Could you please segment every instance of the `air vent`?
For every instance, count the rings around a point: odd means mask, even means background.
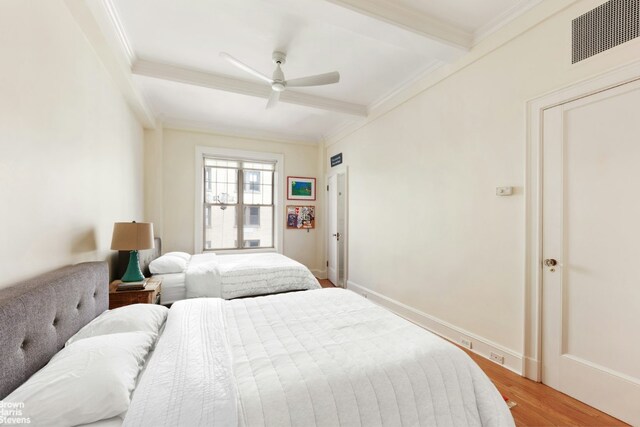
[[[610,0],[598,7],[580,16],[572,21],[572,63],[576,63],[640,36],[640,0]]]

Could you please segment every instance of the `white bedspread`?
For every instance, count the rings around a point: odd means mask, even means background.
[[[186,281],[187,298],[202,297],[218,297],[226,299],[299,290],[304,290],[320,288],[318,281],[305,266],[287,257],[277,253],[258,253],[256,254],[222,255],[199,254],[193,255],[186,270]]]
[[[176,302],[170,310],[163,333],[133,395],[132,401],[122,426],[237,426],[237,395],[232,372],[231,357],[225,334],[225,322],[221,299],[196,299]]]
[[[172,307],[166,330],[159,343],[152,361],[162,365],[163,370],[148,368],[135,394],[124,425],[170,426],[181,425],[195,426],[236,424],[246,426],[437,426],[514,426],[513,419],[502,398],[488,378],[462,350],[349,291],[340,289],[324,289],[312,291],[229,301],[206,299],[179,301]],[[236,395],[237,420],[232,417],[233,406],[229,400],[231,395]],[[221,323],[226,323],[226,341],[220,332]]]

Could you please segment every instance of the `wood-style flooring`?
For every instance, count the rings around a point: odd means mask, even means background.
[[[327,279],[318,279],[318,280],[323,288],[334,287],[336,287]]]
[[[494,383],[499,391],[517,404],[511,411],[518,426],[627,426],[623,422],[551,388],[541,383],[537,383],[514,373],[480,356],[465,350]]]
[[[518,405],[511,409],[517,426],[627,426],[623,422],[572,398],[545,385],[529,380],[514,373],[501,366],[463,348],[495,384],[498,390]],[[322,287],[335,287],[329,280],[319,280]]]

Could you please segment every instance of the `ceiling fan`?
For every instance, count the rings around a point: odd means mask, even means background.
[[[286,63],[286,53],[275,51],[272,56],[273,62],[277,65],[271,78],[263,74],[233,57],[227,53],[221,51],[220,56],[237,67],[270,84],[272,91],[266,107],[268,109],[274,107],[277,103],[282,92],[289,87],[302,87],[332,84],[339,82],[340,76],[338,72],[333,72],[310,76],[288,80],[285,80],[284,74],[280,66]]]

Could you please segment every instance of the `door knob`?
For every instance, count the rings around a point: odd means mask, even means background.
[[[544,262],[545,266],[549,267],[553,267],[557,265],[557,261],[554,259],[545,259]]]
[[[337,237],[336,238],[339,242],[340,237],[340,233],[337,233],[333,234],[333,237]]]

